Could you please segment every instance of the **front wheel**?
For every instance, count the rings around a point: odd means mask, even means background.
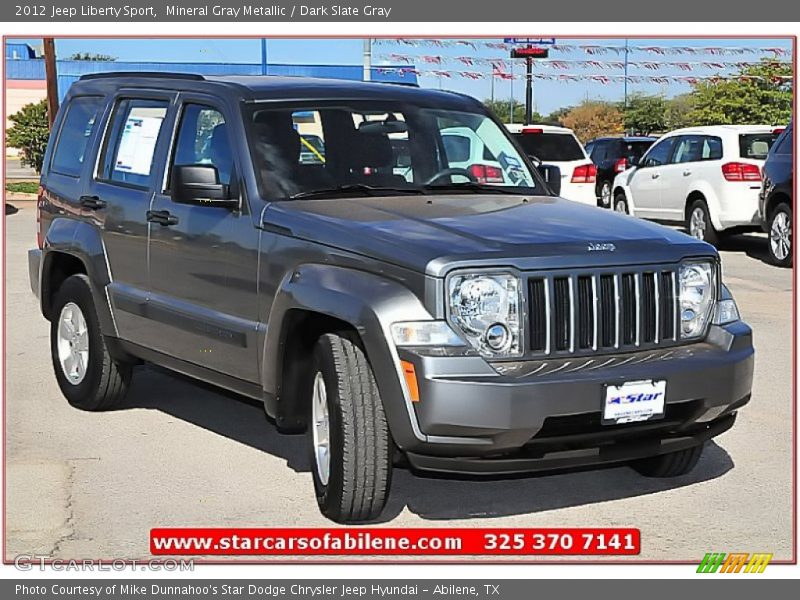
[[[313,357],[311,396],[309,400],[308,437],[314,483],[318,505],[324,515],[335,522],[347,523],[373,520],[379,516],[386,502],[390,485],[392,469],[392,446],[381,400],[370,364],[361,348],[349,335],[325,334],[317,342]]]
[[[620,213],[625,214],[629,214],[628,204],[626,197],[624,193],[620,192],[616,196],[614,200],[614,211]]]
[[[51,354],[57,381],[62,392],[71,405],[84,410],[99,411],[113,408],[123,400],[127,392],[131,378],[132,366],[114,361],[108,350],[104,337],[101,332],[88,277],[84,275],[73,275],[66,279],[56,293],[51,324]]]
[[[792,253],[792,209],[787,203],[781,203],[772,212],[769,223],[769,244],[768,244],[770,259],[776,265],[783,267],[791,267],[793,258]]]
[[[675,477],[687,474],[692,471],[698,462],[703,450],[703,445],[702,444],[687,449],[637,460],[631,463],[631,467],[639,473],[647,477],[658,478],[668,478]]]
[[[716,246],[720,241],[720,234],[715,230],[711,221],[709,209],[705,200],[697,199],[690,207],[687,215],[686,228],[689,234],[695,238]]]

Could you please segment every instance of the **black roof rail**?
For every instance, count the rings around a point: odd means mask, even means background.
[[[189,73],[159,72],[129,71],[114,71],[112,72],[91,73],[80,76],[80,80],[88,80],[112,78],[125,77],[135,77],[165,79],[177,79],[197,81],[204,81],[205,77],[199,74]]]

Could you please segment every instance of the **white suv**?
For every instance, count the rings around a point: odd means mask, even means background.
[[[571,129],[547,125],[535,125],[505,124],[506,127],[528,156],[545,164],[557,166],[561,172],[561,197],[597,207],[596,184],[596,167]]]
[[[666,134],[653,145],[635,167],[618,175],[614,182],[614,209],[644,218],[683,223],[692,236],[716,245],[722,232],[756,230],[761,169],[777,133],[772,126],[746,126],[721,125],[681,129]]]

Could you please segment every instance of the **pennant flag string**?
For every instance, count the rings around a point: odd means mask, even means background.
[[[748,46],[676,46],[654,45],[631,45],[627,47],[619,45],[575,44],[555,44],[546,46],[553,51],[566,53],[581,52],[590,56],[605,55],[621,55],[635,53],[642,53],[661,56],[676,55],[693,55],[734,56],[770,54],[777,57],[791,56],[791,49],[777,46],[752,47]],[[475,50],[482,48],[509,51],[516,45],[497,41],[479,40],[403,38],[376,38],[372,42],[377,45],[397,45],[415,47],[457,48],[460,47]]]

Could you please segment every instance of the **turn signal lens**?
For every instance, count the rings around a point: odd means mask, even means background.
[[[420,398],[419,393],[418,383],[413,363],[406,361],[401,361],[401,364],[406,385],[412,402],[419,402]]]

